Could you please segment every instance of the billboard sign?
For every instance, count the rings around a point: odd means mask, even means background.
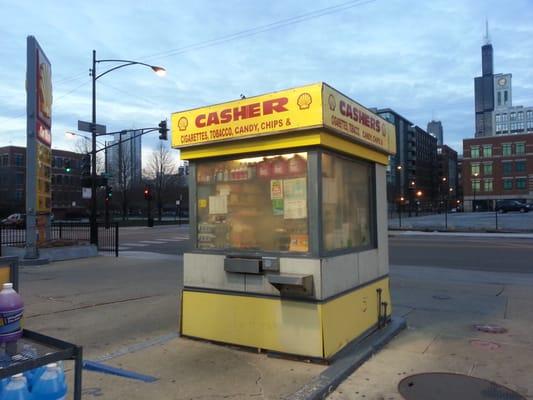
[[[48,236],[51,207],[51,163],[52,159],[51,148],[52,139],[51,132],[53,95],[52,90],[52,78],[51,63],[33,35],[27,36],[27,69],[26,74],[27,96],[27,141],[26,164],[26,205],[27,219],[26,258],[36,258],[38,254],[37,248],[39,244],[47,240]]]
[[[172,147],[183,148],[258,136],[287,133],[308,129],[320,128],[388,154],[395,154],[395,127],[387,121],[324,83],[317,83],[296,88],[186,111],[173,113],[171,121]]]

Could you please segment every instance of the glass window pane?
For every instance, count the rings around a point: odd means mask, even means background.
[[[348,160],[334,155],[322,153],[322,204],[323,244],[326,251],[342,249],[373,245],[373,231],[371,197],[373,192],[372,167],[370,163]]]
[[[196,172],[197,193],[198,249],[236,249],[240,250],[308,252],[307,153],[281,155],[199,163]]]

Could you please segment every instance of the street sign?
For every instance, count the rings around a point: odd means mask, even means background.
[[[85,199],[91,199],[91,193],[92,189],[89,187],[83,187],[82,190],[82,198]]]
[[[86,121],[82,121],[78,120],[78,129],[79,131],[92,132],[92,123]],[[99,135],[105,135],[106,133],[106,126],[104,125],[99,124],[95,124],[96,130],[96,134]]]

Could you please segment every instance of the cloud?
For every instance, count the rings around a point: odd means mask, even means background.
[[[533,105],[533,8],[529,0],[516,0],[503,7],[495,0],[484,1],[440,0],[411,3],[401,0],[378,0],[348,8],[342,11],[233,40],[224,40],[214,46],[206,46],[212,40],[334,5],[326,0],[314,2],[295,1],[245,2],[234,0],[215,2],[204,0],[178,4],[170,0],[161,0],[156,4],[110,0],[97,4],[62,0],[55,2],[2,2],[4,24],[0,28],[3,67],[0,71],[0,138],[25,143],[25,94],[24,90],[26,39],[28,32],[36,36],[53,64],[54,100],[54,145],[68,147],[72,144],[64,139],[64,130],[75,129],[78,119],[89,120],[91,108],[90,80],[88,74],[94,48],[99,58],[133,59],[165,66],[168,76],[162,80],[143,67],[130,67],[112,72],[97,82],[97,119],[111,130],[154,126],[175,111],[236,99],[242,93],[249,96],[323,80],[369,107],[390,107],[423,128],[433,116],[442,120],[446,141],[455,145],[474,134],[473,79],[481,70],[480,48],[484,31],[485,16],[489,19],[491,36],[494,46],[496,72],[512,72],[514,104]],[[157,138],[155,134],[142,141],[147,148],[156,146]],[[98,64],[98,71],[103,71],[114,64]]]

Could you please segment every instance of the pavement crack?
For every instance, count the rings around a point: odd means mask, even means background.
[[[438,334],[436,335],[435,335],[431,341],[426,347],[422,353],[423,354],[427,353],[426,352],[430,347],[436,340],[439,336]]]
[[[160,297],[160,295],[152,295],[148,296],[142,296],[124,299],[106,302],[97,303],[84,305],[82,306],[65,309],[51,312],[34,314],[24,316],[29,319],[42,316],[53,315],[79,310],[94,308],[108,305],[117,304],[146,299],[151,298]]]

